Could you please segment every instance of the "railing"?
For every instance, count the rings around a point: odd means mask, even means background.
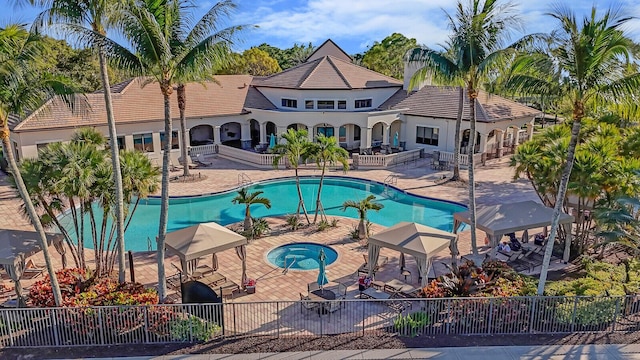
[[[272,168],[276,154],[261,154],[253,152],[235,148],[223,145],[219,145],[218,149],[218,153],[220,157],[226,158],[231,160],[240,162],[260,168]],[[283,162],[281,161],[279,166],[283,166]]]
[[[379,168],[384,168],[396,166],[402,164],[407,164],[412,161],[416,161],[421,158],[422,149],[413,149],[415,150],[404,151],[402,152],[384,155],[362,155],[354,154],[354,162],[358,169]]]
[[[239,173],[238,176],[238,187],[245,186],[243,185],[248,185],[252,183],[252,181],[249,176],[245,173]]]
[[[190,147],[190,156],[194,156],[198,154],[206,155],[217,154],[219,149],[219,145],[217,144],[206,144],[208,145],[204,145],[194,146]]]
[[[384,184],[386,188],[388,185],[393,185],[397,184],[398,175],[392,174],[390,176],[389,174],[386,178],[385,177]]]
[[[640,296],[615,297],[531,297],[353,300],[310,302],[287,301],[188,305],[184,304],[172,305],[26,309],[0,309],[0,347],[72,346],[186,342],[249,336],[298,336],[344,334],[355,336],[376,333],[396,333],[403,336],[429,335],[550,334],[558,334],[584,332],[634,332],[640,330]]]

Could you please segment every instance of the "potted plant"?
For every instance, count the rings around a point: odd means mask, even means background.
[[[244,285],[245,285],[246,292],[249,294],[254,294],[256,289],[256,280],[252,279],[248,279],[245,283]]]

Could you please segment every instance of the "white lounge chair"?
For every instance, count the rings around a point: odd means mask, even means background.
[[[203,154],[197,154],[196,157],[196,163],[197,163],[203,166],[209,166],[213,165],[213,163],[206,161],[206,160]]]

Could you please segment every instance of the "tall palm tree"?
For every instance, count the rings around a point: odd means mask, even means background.
[[[321,219],[326,220],[326,216],[321,201],[321,194],[327,165],[338,163],[342,164],[343,171],[346,173],[349,168],[348,159],[349,154],[346,150],[339,146],[336,137],[326,137],[323,133],[317,136],[317,142],[312,144],[309,151],[309,156],[315,160],[317,165],[321,170],[321,175],[316,202],[316,207],[313,222],[316,223],[319,214],[321,215]]]
[[[233,26],[218,31],[210,35],[218,26],[218,9],[215,5],[198,21],[192,27],[188,10],[192,8],[190,0],[127,0],[127,6],[119,10],[117,24],[122,33],[129,41],[133,52],[149,77],[149,82],[158,82],[164,101],[164,131],[166,139],[170,139],[173,131],[171,112],[171,97],[176,82],[188,78],[204,78],[221,62],[228,57],[234,33],[243,28],[242,26]],[[164,299],[166,295],[166,280],[164,266],[164,245],[168,220],[169,190],[169,171],[171,142],[166,140],[163,145],[160,222],[157,241],[158,279],[159,298]]]
[[[414,50],[409,57],[410,61],[422,62],[426,65],[416,75],[414,82],[430,74],[434,75],[436,79],[447,80],[455,84],[461,81],[465,84],[470,110],[470,139],[471,149],[475,148],[476,140],[476,106],[478,94],[478,88],[483,84],[483,80],[495,70],[500,60],[513,51],[513,45],[503,48],[504,42],[508,39],[510,31],[517,25],[519,20],[516,15],[514,4],[507,2],[501,5],[500,0],[469,0],[466,6],[460,0],[457,4],[456,16],[447,14],[452,32],[449,39],[447,47],[444,52],[438,52],[428,49]],[[475,190],[474,168],[474,149],[469,152],[469,207],[471,222],[471,241],[473,254],[477,254]],[[461,117],[461,110],[457,116]]]
[[[640,89],[640,74],[636,72],[630,74],[625,72],[626,68],[624,60],[631,58],[633,43],[624,35],[623,26],[632,18],[624,16],[619,10],[609,8],[601,15],[594,5],[590,14],[580,21],[568,7],[557,5],[548,15],[557,21],[560,28],[551,35],[552,45],[550,51],[533,53],[530,57],[514,67],[516,71],[510,82],[511,87],[524,92],[543,92],[544,87],[549,86],[547,79],[539,76],[541,69],[557,68],[565,77],[564,95],[572,102],[572,122],[571,137],[566,155],[566,160],[558,188],[552,221],[551,230],[544,257],[537,294],[543,294],[553,247],[558,231],[560,214],[562,210],[573,165],[582,122],[585,115],[585,103],[596,98],[611,96],[616,97]]]
[[[245,204],[244,232],[250,232],[253,226],[252,221],[250,210],[250,206],[254,204],[260,204],[264,205],[267,209],[271,209],[271,201],[267,198],[259,196],[265,192],[261,191],[257,191],[252,193],[247,192],[247,188],[243,188],[238,191],[238,195],[232,200],[233,204]]]
[[[311,223],[305,206],[298,173],[300,161],[306,160],[309,156],[310,146],[311,144],[308,139],[308,134],[306,130],[302,129],[298,130],[288,129],[286,133],[282,134],[282,138],[287,142],[274,145],[273,151],[276,155],[273,161],[273,165],[276,169],[281,160],[285,159],[288,165],[295,170],[296,185],[299,201],[296,213],[299,217],[301,208],[309,225]]]
[[[19,194],[23,200],[25,209],[32,224],[35,228],[51,282],[54,299],[57,306],[62,306],[62,297],[56,275],[52,265],[45,232],[39,217],[20,173],[10,137],[10,116],[23,116],[28,112],[36,110],[46,101],[55,96],[69,105],[74,106],[74,89],[67,84],[63,79],[37,73],[33,66],[38,57],[40,39],[37,35],[31,34],[21,25],[13,24],[0,28],[0,90],[0,139],[2,143],[3,154],[7,161]]]
[[[36,27],[58,23],[64,23],[66,29],[71,33],[85,33],[89,31],[105,36],[110,10],[123,0],[28,0],[33,4],[46,8],[38,17],[35,22]],[[120,163],[119,152],[108,70],[107,58],[103,42],[96,41],[91,44],[97,52],[99,61],[102,86],[104,97],[111,154],[111,161],[113,170],[114,196],[115,202],[113,207],[116,227],[116,239],[118,255],[119,283],[123,283],[125,279],[125,270],[124,207],[123,184]],[[88,29],[83,28],[88,25]]]
[[[369,210],[379,211],[385,206],[374,201],[375,199],[375,195],[370,195],[364,199],[359,201],[349,200],[345,201],[342,206],[342,212],[349,208],[353,208],[357,210],[360,220],[358,228],[358,236],[360,240],[367,238],[368,234],[366,224],[366,215]]]

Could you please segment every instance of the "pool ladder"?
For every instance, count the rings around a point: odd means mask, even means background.
[[[389,175],[385,178],[384,183],[385,188],[389,186],[390,185],[396,185],[397,183],[398,175],[392,174],[390,175]]]
[[[252,181],[247,174],[243,173],[239,173],[238,176],[238,184],[239,188],[241,186],[248,185],[252,183]]]
[[[287,267],[286,262],[286,256],[284,260],[285,261],[284,265],[286,266],[282,272],[283,275],[286,275],[291,267],[296,263],[296,257],[293,257],[293,261]]]

